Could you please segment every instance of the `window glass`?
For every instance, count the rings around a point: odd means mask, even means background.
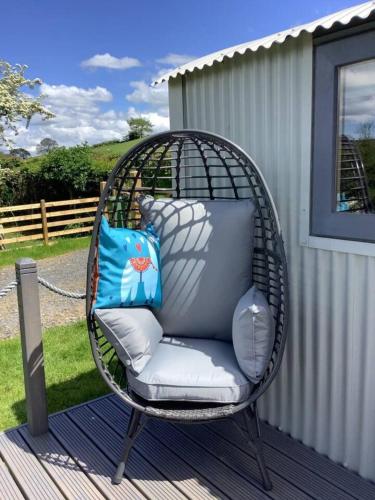
[[[375,58],[363,62],[342,66],[338,69],[338,125],[336,171],[336,211],[344,213],[350,212],[359,213],[375,213]]]

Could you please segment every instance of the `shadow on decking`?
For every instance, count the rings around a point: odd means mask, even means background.
[[[50,385],[48,385],[48,372],[46,373],[47,387],[47,393],[48,413],[52,414],[82,403],[94,399],[110,392],[103,380],[99,375],[98,371],[94,368],[68,380]],[[26,402],[24,398],[12,404],[12,411],[20,424],[26,422]]]

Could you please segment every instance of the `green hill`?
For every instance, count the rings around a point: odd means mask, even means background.
[[[131,148],[141,140],[137,139],[132,141],[120,142],[115,141],[97,144],[90,147],[92,156],[92,162],[94,169],[100,172],[108,172],[113,168],[117,160]],[[38,171],[43,155],[39,156],[33,157],[21,161],[22,166],[33,172]]]
[[[95,145],[91,147],[92,151],[93,167],[100,172],[113,170],[112,169],[117,161],[117,160],[131,148],[141,140],[138,139],[134,140],[120,143],[116,142],[112,143],[107,143]]]
[[[25,160],[5,155],[0,156],[0,205],[14,205],[32,203],[44,199],[50,201],[96,196],[99,191],[99,183],[106,180],[119,158],[140,141],[140,139],[129,141],[119,142],[115,141],[98,144],[84,148],[76,147],[62,151],[55,150],[46,159],[46,155],[31,157]]]

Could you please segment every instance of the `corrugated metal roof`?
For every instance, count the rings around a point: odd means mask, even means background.
[[[244,43],[221,50],[192,61],[184,65],[170,71],[155,80],[154,85],[161,83],[175,77],[197,69],[200,70],[207,66],[212,66],[214,62],[221,62],[225,57],[231,58],[236,54],[243,54],[249,50],[255,52],[261,47],[268,49],[275,43],[281,44],[289,37],[297,38],[303,32],[313,33],[319,28],[329,29],[335,24],[348,25],[354,18],[364,19],[368,18],[371,13],[375,11],[375,1],[370,1],[337,12],[321,18],[309,23],[294,27],[287,30],[270,35],[266,37]]]

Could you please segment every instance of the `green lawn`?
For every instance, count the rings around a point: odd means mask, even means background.
[[[49,246],[46,246],[39,242],[32,244],[27,241],[24,245],[20,244],[15,247],[4,250],[0,250],[0,268],[9,265],[13,265],[17,259],[24,257],[29,257],[35,260],[38,260],[63,254],[88,247],[90,243],[90,237],[77,237],[75,238],[60,238],[51,241]]]
[[[77,323],[60,327],[51,328],[45,331],[43,336],[47,390],[48,406],[49,414],[58,411],[105,394],[108,390],[95,367],[92,357],[85,322],[81,321]],[[0,341],[0,377],[2,384],[0,395],[0,431],[17,425],[26,421],[23,378],[20,340],[19,337]]]

